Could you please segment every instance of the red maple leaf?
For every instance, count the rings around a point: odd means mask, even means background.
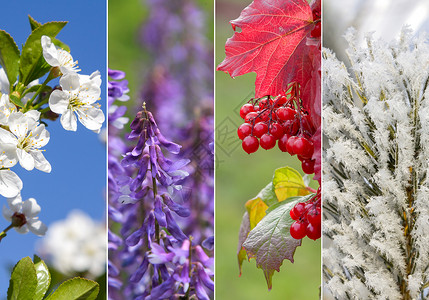
[[[216,69],[227,72],[233,77],[256,71],[255,94],[256,99],[267,95],[285,95],[289,82],[297,82],[304,86],[311,76],[312,66],[307,53],[310,48],[306,45],[307,39],[315,25],[311,8],[306,0],[273,0],[269,1],[263,0],[255,0],[241,12],[240,17],[230,22],[234,30],[241,27],[241,32],[235,32],[232,38],[229,38],[225,46],[226,56],[225,60]]]

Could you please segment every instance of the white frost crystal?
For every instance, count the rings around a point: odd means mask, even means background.
[[[324,49],[323,103],[324,159],[323,185],[324,189],[324,289],[337,299],[422,299],[426,298],[424,289],[429,285],[429,67],[429,45],[425,36],[414,38],[406,27],[398,40],[389,44],[367,35],[367,47],[359,48],[353,44],[355,33],[352,29],[346,34],[350,47],[347,52],[352,66],[349,70],[335,56],[330,50]]]

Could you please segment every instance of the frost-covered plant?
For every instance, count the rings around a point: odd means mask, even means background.
[[[324,79],[323,97],[324,105],[323,116],[325,141],[324,146],[324,172],[323,176],[324,196],[324,214],[323,231],[325,239],[324,260],[324,287],[337,299],[422,299],[426,297],[425,290],[429,285],[429,180],[427,174],[429,158],[429,45],[425,35],[415,38],[408,28],[404,28],[398,41],[387,43],[368,35],[365,48],[354,44],[356,32],[350,29],[345,36],[350,45],[347,52],[351,65],[349,70],[326,48],[323,53]]]

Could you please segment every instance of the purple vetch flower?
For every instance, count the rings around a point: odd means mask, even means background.
[[[184,296],[201,299],[210,299],[213,295],[213,209],[214,205],[213,172],[213,121],[213,45],[204,37],[205,23],[203,14],[192,0],[146,0],[150,13],[142,31],[145,48],[153,55],[152,64],[145,66],[144,85],[141,98],[148,101],[147,108],[139,106],[139,111],[130,125],[131,131],[127,136],[127,140],[121,138],[114,150],[116,161],[108,162],[114,169],[113,190],[109,190],[109,204],[114,206],[114,210],[108,212],[116,217],[112,225],[113,233],[123,239],[121,247],[112,239],[112,243],[117,249],[112,249],[109,256],[121,274],[114,278],[127,278],[120,287],[112,287],[115,293],[109,293],[110,299],[178,299]],[[111,85],[109,91],[109,102],[117,96],[121,102],[124,89],[124,73],[111,71],[111,78],[122,81]],[[111,116],[116,132],[122,132],[121,128],[124,109],[114,108]],[[179,145],[170,140],[181,141]],[[118,163],[120,157],[124,158]]]

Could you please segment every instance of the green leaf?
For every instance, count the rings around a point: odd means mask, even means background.
[[[63,49],[67,51],[70,51],[70,49],[68,45],[55,38],[51,38],[52,42],[57,46],[62,48]],[[28,16],[32,31],[41,26],[42,24],[33,19],[29,14]]]
[[[27,94],[33,92],[37,92],[40,87],[42,86],[41,84],[37,84],[30,87],[24,91],[22,97]],[[45,86],[42,90],[41,93],[46,92],[50,92],[52,89],[53,88],[49,86]]]
[[[283,201],[291,197],[296,196],[304,196],[310,193],[307,188],[302,177],[299,172],[294,169],[290,167],[284,167],[275,170],[273,181],[274,190],[277,197],[278,201]]]
[[[49,71],[50,67],[43,58],[43,54],[41,44],[41,36],[46,35],[54,39],[56,36],[67,23],[68,22],[50,22],[42,25],[37,28],[31,33],[26,42],[22,50],[21,60],[20,67],[20,81],[26,85],[32,81],[41,77]]]
[[[269,206],[273,205],[278,202],[278,201],[274,188],[272,181],[266,187],[262,189],[256,197],[256,198],[260,198],[267,206]]]
[[[69,280],[68,280],[61,284],[55,292],[47,297],[46,300],[93,300],[97,297],[99,290],[99,285],[95,282],[87,279],[81,278],[74,278]]]
[[[243,216],[242,221],[240,227],[238,244],[237,251],[237,255],[239,267],[239,276],[241,276],[242,272],[242,263],[247,257],[246,251],[243,247],[243,244],[247,237],[250,231],[250,222],[248,212],[245,212]]]
[[[8,290],[7,295],[7,300],[32,300],[37,285],[37,281],[36,270],[34,265],[30,257],[25,257],[18,262],[15,266],[12,273]]]
[[[6,31],[0,29],[0,63],[4,69],[6,73],[8,80],[10,84],[10,91],[17,78],[19,71],[19,67],[20,53],[19,49],[14,40]]]
[[[37,280],[37,286],[34,293],[33,300],[42,300],[48,289],[50,285],[51,278],[50,273],[47,266],[46,265],[43,260],[41,260],[38,256],[34,255],[34,265],[36,270]]]
[[[38,22],[29,15],[28,16],[31,28],[32,32],[33,31],[37,28],[41,26],[42,24]]]
[[[57,46],[61,48],[66,51],[70,52],[70,49],[68,45],[59,40],[55,38],[52,38],[52,43]]]
[[[21,100],[17,97],[15,95],[11,94],[9,97],[10,101],[16,105],[20,107],[24,107],[24,105]]]
[[[280,267],[285,259],[289,259],[293,263],[293,256],[297,246],[301,246],[301,240],[296,240],[290,236],[290,227],[294,221],[290,217],[290,211],[295,204],[302,201],[302,197],[293,200],[280,202],[272,206],[267,210],[267,214],[256,226],[249,234],[243,245],[247,252],[248,257],[256,259],[257,267],[263,270],[269,290],[272,288],[272,277],[275,270],[280,272]]]

